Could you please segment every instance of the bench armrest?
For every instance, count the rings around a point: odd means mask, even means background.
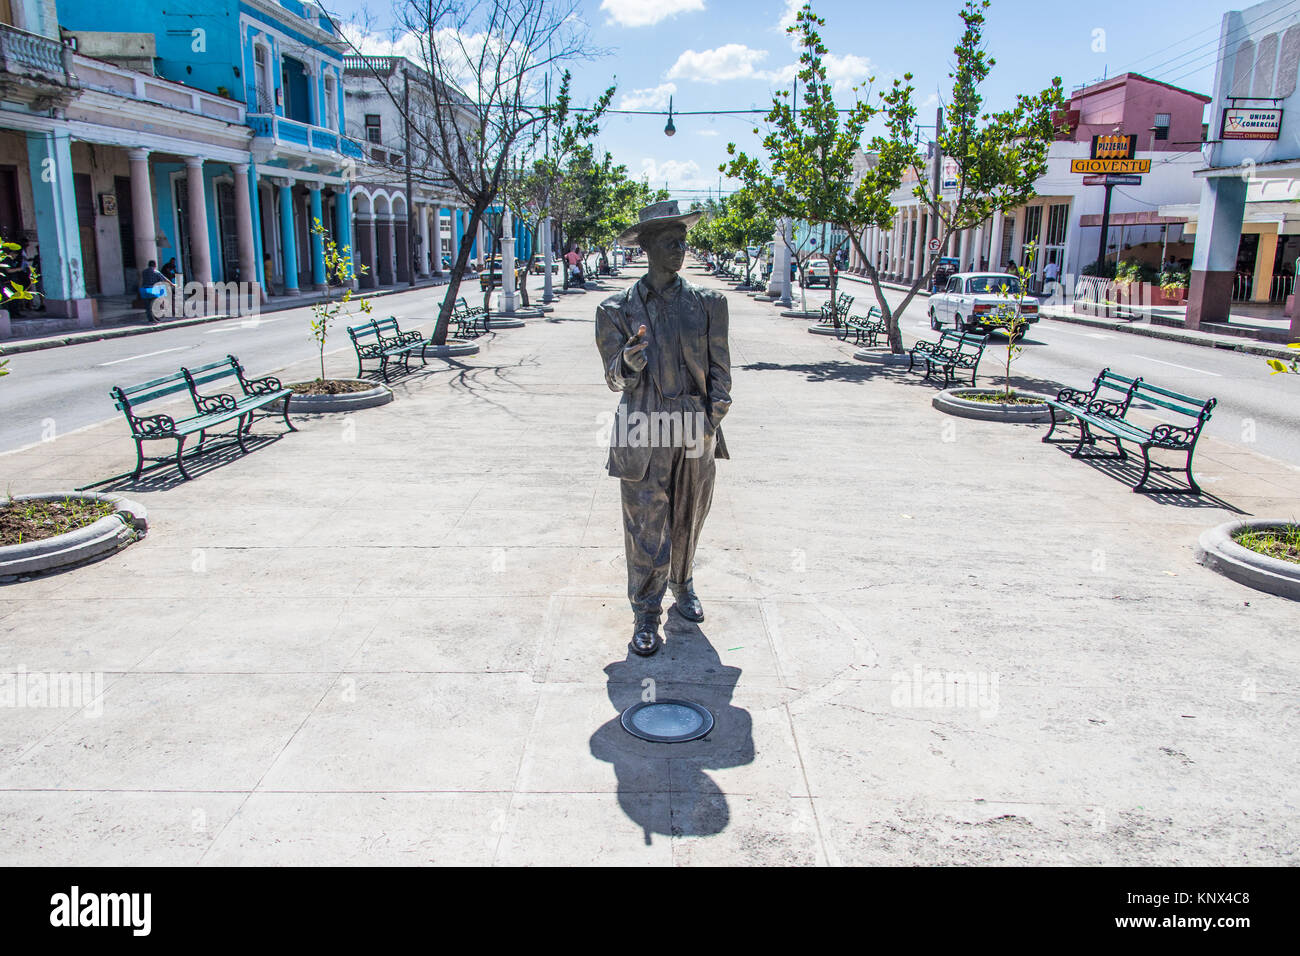
[[[262,395],[280,391],[283,387],[279,379],[271,375],[260,379],[244,380],[243,385],[247,395]]]
[[[1066,387],[1059,390],[1057,396],[1057,402],[1068,403],[1086,407],[1092,399],[1092,393],[1073,388]]]
[[[135,436],[142,437],[148,437],[170,435],[175,432],[175,421],[172,417],[165,414],[158,414],[150,416],[130,416],[130,425]]]
[[[1151,438],[1154,443],[1169,447],[1181,448],[1190,446],[1196,439],[1200,430],[1199,425],[1195,427],[1185,427],[1162,423],[1155,426],[1151,431]]]
[[[232,411],[237,409],[237,399],[231,394],[217,394],[203,397],[195,392],[194,397],[195,405],[200,413],[209,414],[225,411]]]
[[[1086,402],[1086,409],[1089,413],[1119,419],[1124,418],[1125,408],[1123,403],[1102,399],[1095,399]]]

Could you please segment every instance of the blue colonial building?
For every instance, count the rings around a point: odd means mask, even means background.
[[[129,56],[133,36],[152,37],[152,69],[157,76],[238,103],[250,135],[246,157],[233,163],[200,151],[183,157],[161,151],[149,157],[160,233],[185,277],[199,282],[255,280],[272,295],[326,286],[322,241],[310,228],[319,219],[340,246],[352,246],[350,187],[363,152],[359,143],[344,136],[343,43],[329,19],[313,3],[290,0],[207,0],[200,7],[173,8],[156,0],[60,0],[59,23],[79,45]]]

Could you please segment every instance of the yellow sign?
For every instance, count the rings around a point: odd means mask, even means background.
[[[1091,174],[1114,173],[1139,174],[1150,173],[1151,159],[1073,159],[1070,168],[1072,173]]]

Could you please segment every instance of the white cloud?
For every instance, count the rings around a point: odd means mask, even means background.
[[[768,55],[767,51],[751,49],[744,45],[732,43],[709,50],[697,51],[690,49],[683,52],[667,73],[667,78],[691,80],[714,83],[737,79],[761,77],[756,65]]]
[[[785,8],[779,21],[777,29],[783,32],[795,24],[796,15],[798,11],[804,4],[807,0],[786,0]]]
[[[665,160],[661,163],[652,158],[642,158],[641,174],[651,188],[661,188],[666,183],[670,192],[685,189],[705,189],[712,185],[716,185],[716,181],[703,178],[698,164],[694,161]]]
[[[823,65],[834,92],[839,93],[849,93],[854,85],[863,85],[871,74],[873,68],[869,59],[851,54],[839,55],[827,53],[823,58]],[[800,68],[800,64],[792,63],[780,68],[754,74],[786,88],[793,82]]]
[[[630,110],[649,109],[667,109],[670,96],[676,92],[677,88],[674,83],[668,82],[651,88],[637,89],[623,95],[619,102],[618,108]]]
[[[828,78],[836,91],[848,91],[852,86],[864,83],[873,71],[872,63],[866,58],[851,54],[838,55],[828,53],[823,59]]]
[[[705,7],[703,0],[603,0],[600,8],[609,14],[608,22],[627,27],[640,27],[653,25],[663,20],[685,12],[703,11]]]

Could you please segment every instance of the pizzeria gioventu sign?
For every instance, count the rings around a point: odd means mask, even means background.
[[[1083,174],[1141,174],[1150,172],[1150,159],[1135,159],[1137,134],[1103,134],[1092,137],[1090,159],[1076,159],[1071,161],[1071,172]]]

